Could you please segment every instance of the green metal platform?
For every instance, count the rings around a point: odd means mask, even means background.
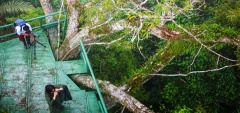
[[[34,33],[41,35],[37,40],[46,46],[46,48],[36,42],[36,59],[34,59],[34,46],[29,49],[24,49],[23,44],[17,38],[4,42],[0,43],[0,112],[15,113],[49,113],[49,109],[44,93],[44,89],[47,84],[63,84],[67,85],[74,100],[66,101],[62,104],[67,108],[62,113],[107,113],[105,105],[102,101],[97,98],[99,95],[98,91],[87,91],[78,87],[68,76],[70,74],[84,74],[89,73],[89,66],[88,62],[84,59],[75,60],[69,61],[55,61],[53,54],[46,35],[42,30],[40,30]]]

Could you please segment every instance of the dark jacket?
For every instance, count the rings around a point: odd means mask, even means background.
[[[61,112],[60,108],[64,100],[65,101],[72,100],[72,97],[69,91],[67,86],[66,85],[58,84],[57,85],[53,85],[57,88],[63,88],[63,90],[59,91],[57,97],[56,95],[56,99],[55,100],[51,99],[53,98],[53,96],[47,93],[45,93],[45,97],[48,103],[49,107],[51,113],[57,113]]]

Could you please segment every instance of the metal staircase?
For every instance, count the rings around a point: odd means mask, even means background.
[[[30,49],[24,49],[23,44],[17,38],[4,42],[0,43],[0,112],[23,113],[48,113],[49,111],[47,102],[45,98],[44,91],[45,86],[49,84],[63,84],[67,85],[74,100],[66,101],[62,104],[67,108],[62,113],[107,113],[106,107],[96,81],[89,62],[82,42],[80,42],[81,46],[81,59],[77,60],[67,61],[56,61],[51,50],[46,34],[41,30],[34,32],[41,36],[37,40],[42,43],[46,46],[46,48],[36,43],[36,59],[34,59],[34,50],[32,46]],[[87,91],[78,87],[68,76],[70,74],[85,74],[91,75],[95,83],[97,90],[93,91]],[[37,26],[33,29],[39,28],[46,29],[57,25],[58,23],[43,24],[43,22],[41,22],[45,17],[54,15],[59,13],[54,13],[54,14],[43,16],[28,20],[26,21],[40,20],[40,26]],[[14,33],[4,35],[0,36],[0,39],[5,38],[9,36],[14,35]],[[11,26],[12,25],[6,25],[4,26],[0,26],[0,29]],[[61,22],[66,22],[66,20],[62,20]]]

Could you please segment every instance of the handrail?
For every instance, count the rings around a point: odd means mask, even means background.
[[[88,58],[84,47],[83,44],[82,40],[80,40],[80,49],[83,56],[80,57],[84,57],[85,60],[87,64],[91,75],[94,82],[95,88],[96,86],[97,94],[99,95],[100,101],[102,106],[99,107],[103,107],[103,109],[104,113],[108,113],[106,107],[105,103],[101,94],[100,89],[97,82],[93,71],[90,63]]]
[[[4,57],[2,53],[1,58],[1,70],[0,75],[4,74],[3,73],[3,63],[4,59],[3,61]],[[0,77],[0,79],[1,79],[1,78]]]
[[[26,105],[29,106],[30,106],[30,99],[29,98],[31,89],[30,91],[30,89],[31,85],[30,87],[31,81],[30,76],[31,72],[31,68],[32,58],[32,50],[28,50],[27,54],[28,52],[28,57],[27,55],[28,59],[28,62],[27,67],[28,65],[27,72],[27,78],[26,85],[27,83],[26,88],[26,95],[25,93],[26,97]],[[29,109],[27,109],[27,113],[29,113]]]
[[[90,63],[84,47],[82,41],[80,41],[81,56],[86,63],[86,65],[87,65],[91,75],[94,82],[95,88],[96,86],[97,93],[100,99],[100,107],[101,111],[105,112],[103,113],[108,113],[107,108],[106,110],[106,106],[105,104],[97,82]],[[60,13],[61,12],[59,12],[54,13],[43,16],[41,16],[27,20],[26,21],[26,22],[30,22],[35,20],[39,20],[40,25],[38,26],[33,27],[33,30],[39,28],[46,29],[53,26],[57,26],[59,24],[56,22],[49,23],[47,24],[43,24],[43,19],[49,16],[52,16]],[[64,23],[64,29],[63,33],[65,33],[66,27],[67,18],[60,20],[60,23]],[[1,34],[0,39],[2,38],[6,38],[6,37],[15,35],[17,33],[7,33],[9,34],[2,35]],[[8,25],[0,26],[0,30],[4,28],[11,27],[14,25],[12,24],[6,24]],[[67,11],[62,11],[62,12],[66,12],[67,14]],[[29,64],[32,61],[28,61]],[[62,35],[65,36],[65,34]],[[30,56],[31,58],[31,55]]]
[[[5,47],[3,47],[3,54],[1,56],[1,73],[0,74],[3,75],[4,71],[4,64],[5,52]],[[1,77],[0,79],[2,80]],[[4,42],[4,44],[5,44],[5,43]]]
[[[48,24],[43,24],[43,20],[44,18],[58,14],[60,14],[60,12],[54,12],[56,13],[52,13],[47,15],[41,16],[34,18],[26,20],[24,21],[29,22],[36,20],[38,20],[40,24],[39,26],[33,27],[33,30],[38,28],[42,28],[43,29],[48,28],[48,26],[52,27],[53,26],[57,26],[58,24],[57,20],[56,22],[46,23]],[[5,38],[7,37],[17,35],[15,34],[17,33],[14,32],[10,33],[0,36],[0,40],[1,38]],[[6,25],[0,26],[0,30],[4,28],[12,27],[14,25],[12,24],[8,24]],[[61,20],[60,23],[64,23],[64,25],[67,20],[67,17],[64,18],[66,19]],[[65,9],[64,11],[60,11],[62,12],[66,14],[67,14],[67,12]],[[65,30],[66,30],[66,28],[62,29]],[[65,33],[65,32],[66,31],[62,32]],[[65,36],[65,34],[62,35]],[[66,27],[65,25],[64,27]]]

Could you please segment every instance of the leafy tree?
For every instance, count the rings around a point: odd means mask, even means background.
[[[10,0],[6,1],[4,0],[0,0],[0,25],[3,25],[8,24],[7,19],[6,21],[6,17],[9,17],[18,15],[24,12],[25,12],[31,8],[32,8],[32,4],[31,6],[28,2],[26,2],[19,0],[15,1],[17,0]],[[6,29],[1,29],[0,34],[1,35],[12,32],[14,30],[10,28],[4,28]],[[4,40],[0,40],[0,41],[4,41],[9,39],[2,39]],[[11,37],[10,38],[11,40]]]
[[[23,12],[25,12],[29,9],[33,7],[32,6],[30,3],[19,0],[10,0],[8,1],[0,0],[0,11],[1,9],[0,15],[6,17],[17,15],[18,15]]]
[[[108,46],[95,45],[91,46],[90,51],[88,54],[96,76],[104,80],[107,80],[117,85],[121,85],[124,81],[126,81],[129,75],[129,72],[131,72],[131,70],[136,68],[135,65],[137,63],[133,53],[131,50],[133,47],[134,46],[127,41],[122,41],[115,44]],[[112,36],[108,36],[110,37],[106,37],[102,40],[106,40]]]
[[[127,52],[124,47],[118,47],[116,42],[125,38],[134,44],[139,53],[137,58],[132,60],[141,59],[140,55],[144,57],[142,61],[137,62],[135,67],[130,63],[123,63],[133,68],[129,75],[115,76],[119,81],[112,79],[113,82],[128,86],[127,89],[132,89],[129,93],[150,106],[154,106],[154,112],[157,105],[161,111],[165,105],[166,111],[209,112],[218,112],[222,110],[221,107],[226,110],[230,110],[226,107],[222,106],[222,102],[229,105],[237,104],[239,96],[234,94],[239,94],[238,89],[237,68],[234,68],[239,65],[236,59],[239,55],[239,34],[237,24],[224,24],[228,18],[218,17],[222,9],[228,9],[227,7],[237,12],[235,6],[224,5],[225,1],[209,1],[205,2],[201,1],[177,0],[168,0],[158,1],[154,0],[144,1],[110,0],[102,0],[84,1],[84,4],[80,4],[75,0],[71,2],[67,1],[69,12],[69,24],[68,31],[71,31],[59,48],[59,60],[66,60],[78,55],[78,50],[79,40],[83,40],[88,45],[106,45],[102,47],[94,47],[90,49],[91,57],[98,60],[92,63],[98,64],[99,59],[105,59],[103,61],[105,68],[111,70],[120,75],[123,69],[119,68],[115,70],[112,67],[122,63],[117,62],[116,57],[113,53],[117,54],[121,52],[129,54],[131,60],[132,54],[129,49]],[[139,45],[148,38],[152,38],[153,35],[166,41],[163,43],[158,42],[159,47],[151,47]],[[160,81],[162,86],[159,89],[156,82],[152,82],[156,76],[171,76],[171,75],[180,77],[161,77]],[[150,90],[150,86],[141,86],[147,82],[151,82],[157,86]],[[109,79],[109,72],[106,71],[100,76],[105,79]],[[101,72],[102,67],[95,64],[96,73]],[[129,61],[129,59],[121,59],[126,57],[126,55],[122,55],[119,61]],[[159,103],[153,94],[161,95]],[[99,40],[106,36],[114,36],[106,40]],[[101,55],[93,56],[97,49]],[[151,97],[155,98],[148,103],[146,101]],[[124,35],[119,35],[118,31],[124,31]],[[151,42],[144,42],[145,45],[151,45]],[[201,12],[194,9],[205,10]],[[104,51],[105,47],[111,47]],[[232,90],[227,93],[226,89]],[[77,29],[71,28],[74,25]],[[76,2],[76,4],[71,3]],[[237,21],[236,19],[231,19]]]
[[[21,14],[18,16],[13,17],[9,18],[7,18],[7,20],[9,23],[13,23],[16,19],[21,18],[25,20],[33,18],[40,16],[42,16],[44,14],[42,8],[38,7],[40,8],[33,8],[30,10],[29,10],[25,13]],[[32,27],[37,26],[39,26],[39,21],[37,20],[33,21],[31,21],[30,24]]]

